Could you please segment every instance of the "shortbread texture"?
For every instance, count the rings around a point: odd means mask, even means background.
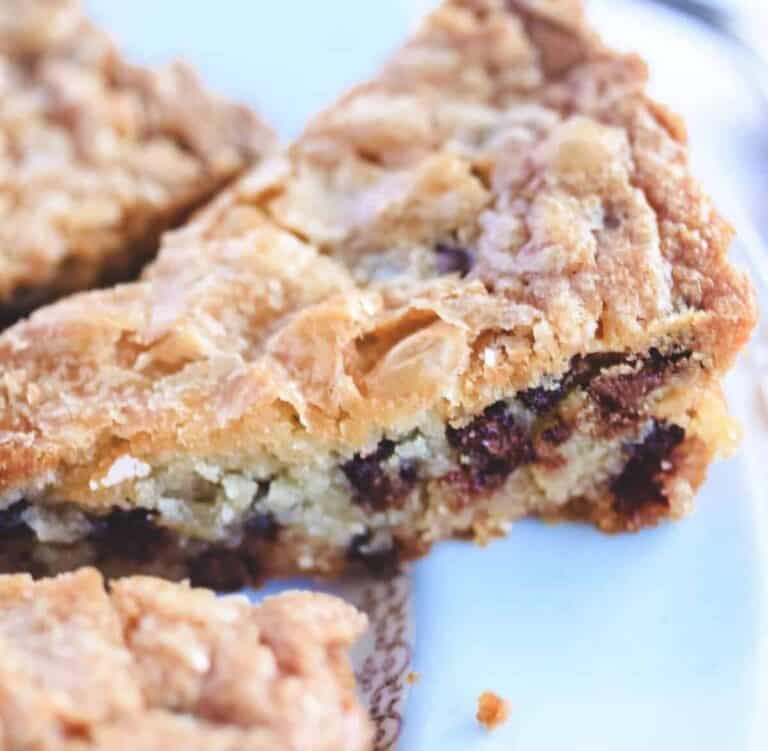
[[[373,80],[351,91],[312,123],[287,153],[266,160],[180,230],[166,236],[162,252],[137,283],[74,297],[40,312],[0,337],[0,490],[6,509],[5,566],[47,571],[90,560],[106,569],[159,565],[164,573],[232,587],[267,574],[307,571],[330,575],[359,560],[381,570],[447,536],[470,536],[484,543],[522,515],[588,519],[607,531],[632,530],[687,513],[711,460],[735,439],[719,383],[755,325],[755,302],[748,278],[726,260],[732,232],[689,174],[684,129],[678,118],[645,96],[646,69],[639,57],[614,53],[588,29],[579,2],[448,0],[431,16]]]
[[[357,700],[347,650],[366,627],[366,618],[351,606],[328,595],[293,592],[270,598],[255,606],[240,596],[217,599],[212,592],[147,577],[113,580],[109,594],[99,573],[92,569],[34,582],[28,575],[0,576],[0,744],[5,751],[58,751],[186,749],[246,751],[364,751],[371,748],[371,725]]]
[[[178,62],[156,71],[128,64],[105,34],[85,18],[77,0],[1,0],[0,9],[0,172],[3,181],[0,199],[0,313],[5,321],[61,294],[116,279],[138,270],[157,248],[159,236],[274,146],[272,133],[250,110],[209,93],[188,66]]]

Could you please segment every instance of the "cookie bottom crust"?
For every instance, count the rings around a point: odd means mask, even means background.
[[[231,467],[212,475],[210,460],[202,471],[200,457],[152,470],[153,508],[136,503],[97,516],[70,504],[47,504],[24,497],[0,511],[0,571],[49,575],[86,564],[99,566],[109,577],[142,571],[221,590],[234,590],[268,577],[304,574],[334,577],[346,569],[364,568],[376,574],[389,574],[402,561],[423,555],[434,542],[451,537],[469,537],[483,543],[508,531],[510,521],[526,516],[589,521],[607,532],[630,531],[685,515],[715,453],[729,441],[733,431],[720,390],[690,352],[682,349],[664,354],[655,349],[643,356],[603,352],[575,358],[565,375],[496,402],[458,424],[427,422],[401,436],[383,437],[372,450],[349,457],[327,456],[318,466],[286,468],[263,477],[255,467]],[[190,498],[179,500],[179,476]],[[175,496],[173,502],[156,501],[157,493]]]

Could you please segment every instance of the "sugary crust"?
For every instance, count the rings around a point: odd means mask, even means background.
[[[208,93],[190,68],[179,62],[157,71],[126,64],[107,37],[83,17],[77,0],[11,0],[0,7],[0,166],[3,178],[0,212],[0,312],[5,320],[60,294],[116,279],[135,269],[155,251],[160,233],[183,217],[243,169],[273,148],[273,136],[251,111]]]
[[[368,719],[356,699],[346,650],[365,628],[366,618],[344,602],[326,595],[294,592],[271,598],[254,607],[243,598],[217,599],[212,593],[143,576],[114,581],[108,595],[100,574],[90,568],[35,583],[26,575],[0,577],[0,740],[7,751],[26,749],[138,749],[183,748],[318,751],[361,751],[370,747],[371,733]]]
[[[375,80],[356,89],[314,121],[288,154],[265,161],[183,229],[167,236],[159,257],[138,283],[73,297],[36,314],[0,337],[2,409],[0,413],[0,485],[9,501],[24,495],[49,502],[72,501],[94,510],[125,502],[134,478],[104,483],[117,458],[127,455],[153,468],[185,456],[238,458],[307,467],[330,452],[343,457],[376,445],[383,434],[403,435],[427,417],[459,424],[495,401],[565,373],[574,355],[604,351],[635,353],[682,348],[691,352],[703,390],[717,382],[747,338],[756,318],[749,279],[730,266],[725,255],[732,233],[689,175],[682,125],[643,93],[646,74],[642,60],[607,50],[585,26],[578,3],[453,0],[434,13]],[[475,262],[467,276],[441,275],[434,259],[437,245],[470,250]]]

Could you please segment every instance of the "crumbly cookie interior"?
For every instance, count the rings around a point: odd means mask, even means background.
[[[379,574],[392,571],[400,561],[424,552],[438,538],[461,535],[485,539],[504,533],[509,522],[526,515],[589,520],[607,531],[634,529],[666,516],[680,517],[688,510],[699,478],[716,447],[727,447],[730,436],[716,432],[728,425],[718,388],[701,384],[702,371],[689,351],[663,355],[655,349],[646,359],[609,352],[578,359],[563,377],[497,402],[456,425],[448,425],[433,417],[401,434],[383,437],[370,449],[348,456],[326,453],[310,464],[284,466],[271,457],[184,457],[155,467],[128,455],[118,456],[100,480],[105,489],[116,488],[113,511],[89,514],[56,495],[56,483],[41,489],[37,496],[12,502],[2,513],[0,525],[7,542],[3,566],[18,569],[24,556],[34,570],[49,573],[89,563],[117,571],[127,568],[155,571],[222,589],[235,589],[263,576],[296,572],[331,574],[353,562]]]

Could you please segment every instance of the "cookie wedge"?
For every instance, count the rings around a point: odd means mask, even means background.
[[[485,540],[505,533],[511,521],[527,515],[588,520],[606,531],[633,530],[687,513],[710,462],[735,436],[721,393],[721,380],[749,335],[757,315],[750,281],[726,260],[732,233],[690,175],[681,121],[643,94],[647,71],[639,57],[612,52],[588,29],[579,2],[453,0],[432,14],[375,79],[355,89],[314,120],[287,153],[265,161],[181,229],[166,236],[161,253],[138,283],[73,297],[38,313],[0,337],[0,482],[3,568],[50,572],[89,561],[112,573],[147,570],[227,589],[267,576],[303,572],[332,576],[357,563],[383,572],[450,536]]]
[[[136,577],[113,581],[107,593],[101,575],[91,568],[35,582],[25,574],[0,577],[0,732],[6,751],[27,749],[81,751],[128,749],[144,751],[167,748],[262,751],[366,751],[371,748],[371,723],[356,698],[354,680],[346,652],[366,628],[366,617],[339,599],[323,594],[290,592],[253,605],[240,596],[217,599],[212,592],[148,577]]]
[[[72,291],[126,279],[156,252],[162,231],[179,223],[230,180],[273,148],[272,132],[248,109],[222,99],[205,90],[193,70],[178,62],[158,71],[127,64],[105,34],[85,18],[76,0],[5,0],[0,5],[0,167],[3,182],[0,203],[0,322],[5,325],[37,306]]]

